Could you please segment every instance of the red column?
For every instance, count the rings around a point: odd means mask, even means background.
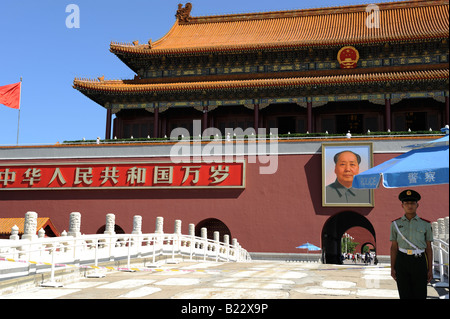
[[[112,111],[111,109],[107,109],[106,126],[105,139],[107,140],[111,139],[111,129],[112,115]]]
[[[158,138],[159,136],[159,107],[155,107],[154,110],[154,129],[153,136],[154,138]]]
[[[385,99],[385,129],[386,131],[391,130],[391,99]]]
[[[312,110],[312,102],[307,102],[307,130],[309,133],[313,133],[313,127]]]
[[[166,135],[167,135],[167,119],[166,117],[162,117],[161,120],[160,130],[161,132],[160,136],[162,137]]]
[[[208,106],[204,106],[203,109],[202,127],[202,132],[206,130],[208,127]]]
[[[259,104],[255,104],[254,107],[254,128],[256,132],[256,134],[257,134],[259,126]]]

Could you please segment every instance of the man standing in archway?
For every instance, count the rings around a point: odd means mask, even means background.
[[[430,222],[422,219],[417,215],[418,202],[421,198],[420,194],[412,190],[405,190],[399,194],[399,199],[402,203],[402,207],[405,213],[404,216],[392,222],[390,239],[392,244],[391,247],[391,274],[394,280],[396,280],[399,293],[401,299],[426,299],[427,295],[427,284],[432,280],[432,250],[431,243],[433,240],[433,236]]]

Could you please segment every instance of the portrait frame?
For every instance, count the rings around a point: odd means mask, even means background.
[[[335,173],[336,169],[335,156],[339,159],[338,154],[342,154],[346,151],[359,155],[359,160],[356,155],[353,158],[358,161],[358,174],[363,172],[373,167],[373,143],[322,143],[322,207],[374,207],[374,193],[373,189],[360,189],[346,188],[342,186],[339,180],[341,173]]]

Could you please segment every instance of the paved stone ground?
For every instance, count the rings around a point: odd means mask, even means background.
[[[108,272],[104,278],[84,278],[75,283],[67,284],[60,288],[46,288],[40,287],[8,295],[2,295],[0,299],[399,299],[395,282],[390,276],[390,269],[388,265],[369,266],[359,265],[324,265],[316,263],[285,262],[277,261],[253,261],[249,263],[182,262],[178,264],[164,264],[151,271],[123,272]],[[432,299],[439,298],[439,292],[429,285],[428,296]]]

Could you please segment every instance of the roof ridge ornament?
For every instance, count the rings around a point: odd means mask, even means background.
[[[191,18],[190,14],[192,9],[192,5],[189,1],[185,6],[184,9],[182,4],[178,4],[178,9],[175,16],[179,22],[183,22],[187,23],[190,22]]]

